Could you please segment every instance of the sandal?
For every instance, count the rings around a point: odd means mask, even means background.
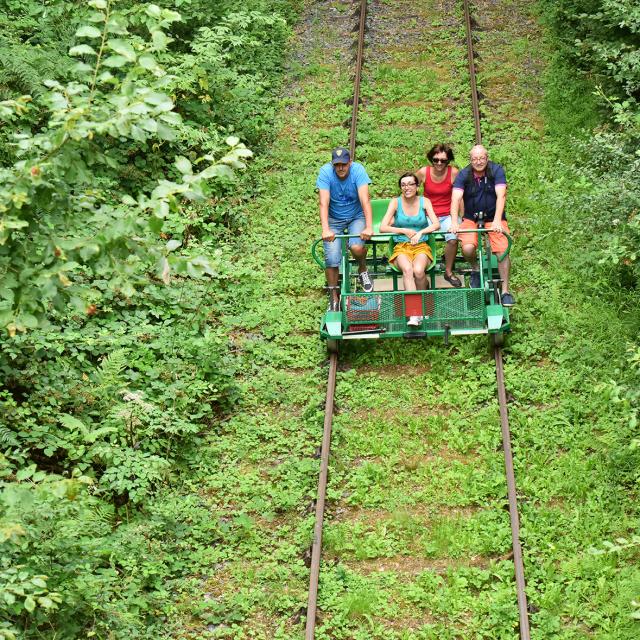
[[[453,274],[449,277],[445,272],[444,277],[444,279],[455,288],[460,288],[462,287],[462,283],[460,279],[456,276]]]

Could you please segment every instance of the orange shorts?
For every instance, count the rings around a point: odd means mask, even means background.
[[[417,256],[423,254],[428,257],[429,263],[433,262],[433,257],[431,248],[425,241],[414,245],[409,242],[403,242],[395,244],[392,255],[389,259],[389,263],[392,265],[399,255],[405,255],[413,262]]]
[[[507,250],[508,246],[508,241],[504,233],[490,232],[488,234],[492,252],[499,256]],[[479,234],[474,234],[468,233],[457,236],[463,245],[472,244],[477,248]],[[464,219],[459,227],[461,230],[468,229],[477,229],[478,225],[473,221],[468,219]],[[502,227],[505,233],[510,233],[506,220],[502,220]],[[485,223],[488,229],[492,223]]]

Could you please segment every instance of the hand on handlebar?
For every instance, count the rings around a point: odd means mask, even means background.
[[[373,233],[373,231],[372,227],[368,226],[360,233],[360,238],[363,240],[368,240],[372,237]]]
[[[410,242],[412,245],[416,245],[422,241],[422,231],[416,231],[413,236],[410,237]]]
[[[491,227],[491,231],[499,233],[503,233],[502,221],[500,220],[494,220],[492,223]]]
[[[335,238],[336,234],[330,229],[326,229],[325,231],[323,228],[322,233],[322,240],[324,241],[331,242],[335,240]]]

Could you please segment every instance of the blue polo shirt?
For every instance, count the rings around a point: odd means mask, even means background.
[[[474,220],[477,213],[483,212],[486,221],[492,221],[495,215],[497,198],[494,187],[507,184],[504,168],[500,164],[489,161],[484,177],[474,178],[471,164],[460,171],[454,180],[453,189],[463,189],[464,213],[464,218]],[[506,221],[506,206],[502,218]]]
[[[372,183],[363,165],[357,162],[353,162],[348,175],[344,180],[340,180],[336,174],[331,163],[327,163],[321,167],[316,183],[316,188],[330,191],[329,218],[341,222],[349,222],[364,215],[358,195],[358,187]]]

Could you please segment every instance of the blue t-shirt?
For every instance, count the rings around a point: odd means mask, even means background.
[[[338,178],[330,162],[321,167],[316,183],[316,188],[330,191],[329,217],[340,222],[349,222],[364,215],[358,195],[358,187],[372,183],[363,165],[357,162],[353,162],[348,175],[343,181]]]
[[[480,178],[474,178],[472,171],[473,166],[469,165],[460,171],[454,180],[453,189],[463,189],[464,218],[474,220],[477,213],[483,212],[485,220],[492,221],[495,214],[497,198],[495,191],[496,186],[507,184],[504,168],[499,163],[489,162],[484,176]],[[506,221],[506,206],[502,218]]]

